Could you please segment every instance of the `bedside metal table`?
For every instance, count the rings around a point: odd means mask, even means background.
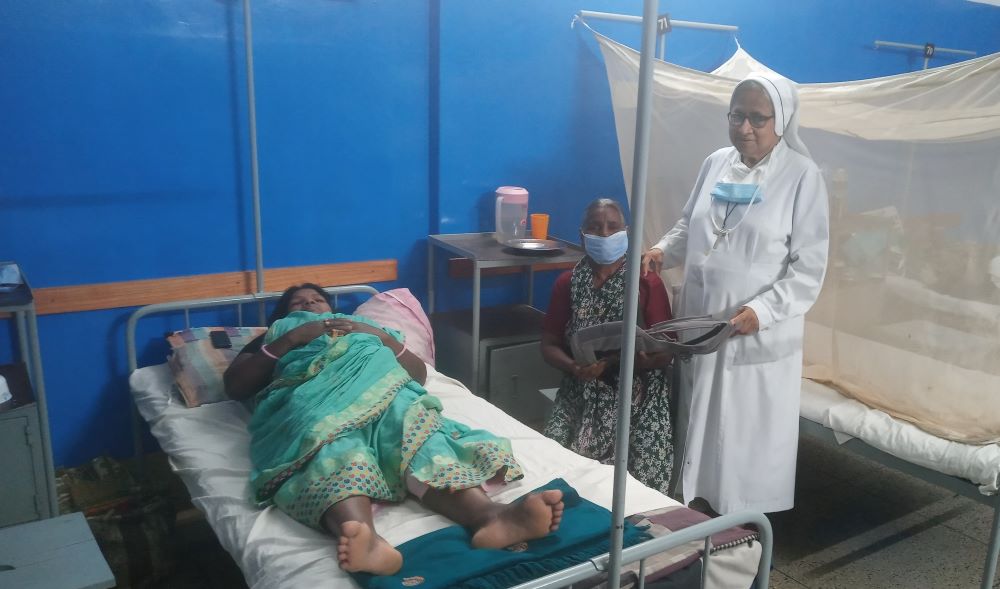
[[[518,253],[512,249],[503,246],[496,241],[492,232],[476,233],[429,235],[428,240],[428,308],[429,314],[434,312],[435,291],[434,286],[434,260],[435,248],[439,248],[471,261],[472,271],[471,341],[477,345],[481,340],[480,326],[481,312],[481,271],[488,268],[521,267],[528,273],[528,305],[533,305],[533,266],[578,262],[585,254],[579,245],[564,240],[549,238],[564,245],[563,251],[544,254]],[[482,381],[479,373],[480,353],[471,353],[470,389],[475,387]]]
[[[4,471],[3,499],[0,505],[0,527],[55,516],[58,511],[46,399],[34,299],[30,286],[21,271],[20,278],[22,282],[12,289],[0,292],[0,313],[10,313],[16,328],[20,360],[25,364],[33,393],[33,399],[25,399],[25,403],[0,412],[0,446],[3,450],[0,460],[0,470]],[[15,263],[0,261],[0,266],[7,266]]]
[[[24,589],[107,589],[115,586],[115,579],[94,538],[83,514],[78,512],[50,519],[12,526],[0,530],[0,587]]]

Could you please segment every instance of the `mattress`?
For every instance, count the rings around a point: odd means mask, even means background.
[[[831,429],[841,444],[855,437],[880,450],[912,463],[946,474],[960,477],[975,483],[984,495],[996,494],[1000,485],[1000,444],[973,445],[950,441],[930,434],[907,422],[894,418],[882,411],[871,408],[855,400],[844,396],[832,388],[808,379],[803,379],[800,412],[801,416]]]
[[[337,565],[335,545],[330,536],[308,529],[274,508],[256,509],[249,502],[249,435],[246,429],[251,414],[245,405],[232,400],[188,409],[175,391],[169,367],[165,364],[137,369],[130,377],[130,386],[139,411],[168,456],[171,466],[184,482],[196,507],[203,512],[222,544],[240,566],[251,589],[355,585]],[[427,389],[442,400],[445,416],[510,439],[516,456],[523,466],[525,478],[490,492],[495,501],[507,503],[557,477],[562,477],[586,499],[610,509],[613,491],[613,467],[579,456],[524,425],[472,393],[460,383],[428,367]],[[400,504],[374,508],[375,528],[394,546],[453,523],[410,499]],[[760,544],[753,542],[712,557],[710,587],[749,586],[755,573],[760,553]],[[628,476],[625,505],[627,515],[680,506],[677,502]]]

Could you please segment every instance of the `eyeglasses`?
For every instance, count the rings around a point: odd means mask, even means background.
[[[754,113],[748,115],[741,113],[731,112],[726,115],[730,126],[737,127],[742,126],[744,120],[749,120],[751,127],[759,129],[765,126],[768,120],[774,118],[774,115],[768,116],[764,116]]]

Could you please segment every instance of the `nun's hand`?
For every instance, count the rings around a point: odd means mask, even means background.
[[[641,275],[644,275],[649,272],[660,273],[662,269],[663,251],[658,248],[652,248],[643,253],[641,260]]]
[[[752,308],[744,306],[740,308],[730,322],[735,327],[735,333],[741,335],[747,335],[755,333],[759,330],[759,322],[756,313]]]

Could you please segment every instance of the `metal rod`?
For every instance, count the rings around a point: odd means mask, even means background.
[[[40,375],[33,374],[34,369],[27,360],[31,357],[30,352],[27,335],[28,331],[26,323],[26,312],[22,311],[14,312],[15,321],[18,337],[20,360],[25,363],[32,386]]]
[[[527,267],[528,281],[528,305],[534,307],[534,268],[531,264]]]
[[[917,50],[922,52],[926,49],[926,45],[913,44],[876,40],[874,44],[876,48],[886,47],[908,49]],[[950,53],[962,55],[973,56],[977,55],[976,51],[965,50],[945,48],[934,46],[934,53]]]
[[[735,526],[749,523],[757,527],[762,550],[758,568],[757,585],[758,589],[768,588],[770,567],[773,547],[773,536],[770,522],[762,513],[744,511],[720,516],[684,529],[637,544],[623,550],[621,556],[623,563],[636,562],[692,541],[701,539]],[[511,589],[550,589],[568,586],[575,582],[590,579],[597,573],[605,570],[610,553],[588,561],[515,586]]]
[[[430,239],[428,239],[428,270],[427,277],[428,287],[428,314],[431,315],[435,312],[435,297],[434,280],[435,276],[434,267],[434,245]]]
[[[622,554],[626,482],[628,474],[628,457],[636,326],[638,311],[640,264],[647,178],[653,82],[654,55],[657,32],[656,22],[659,0],[645,0],[644,6],[635,137],[631,210],[632,220],[630,227],[625,296],[623,316],[624,327],[622,336],[618,399],[617,432],[615,450],[614,486],[610,548],[611,557],[608,581],[610,589],[619,588]]]
[[[683,28],[730,32],[738,32],[739,27],[732,25],[726,25],[669,19],[672,28]],[[579,12],[579,16],[585,19],[589,18],[623,22],[638,23],[643,23],[643,17],[613,13],[583,10]]]
[[[981,589],[989,589],[993,586],[998,560],[998,553],[1000,553],[1000,494],[998,494],[995,501],[994,510],[993,524],[987,551],[986,563],[984,568],[984,572],[981,584]]]
[[[472,260],[473,264],[473,296],[471,314],[472,312],[472,332],[471,336],[472,346],[472,363],[469,387],[476,395],[482,395],[485,391],[480,389],[479,380],[479,359],[481,347],[480,336],[481,302],[481,267],[478,258]]]
[[[244,27],[248,108],[252,194],[255,238],[256,284],[258,294],[264,292],[264,277],[262,243],[261,209],[260,200],[255,95],[252,30],[252,20],[250,0],[243,0],[244,16]],[[264,318],[264,310],[262,305],[258,311],[263,324]]]
[[[701,583],[701,587],[707,587],[709,583],[707,583],[712,547],[711,536],[707,536],[704,540],[703,551],[703,559]]]
[[[44,467],[45,471],[48,502],[48,517],[56,517],[59,513],[57,495],[55,487],[54,465],[46,395],[38,333],[37,320],[33,301],[26,313],[26,322],[28,330],[28,338],[31,351],[31,366],[29,370],[35,374],[36,379],[33,384],[39,416]]]

